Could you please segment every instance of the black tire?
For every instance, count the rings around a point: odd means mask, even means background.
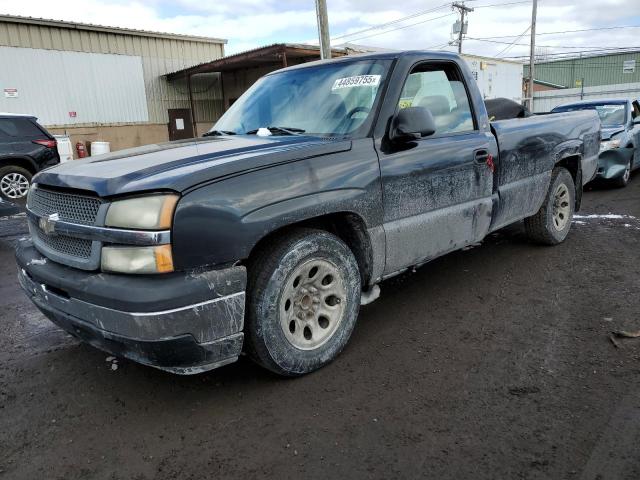
[[[27,170],[23,168],[18,166],[9,165],[7,166],[0,167],[0,187],[2,187],[2,182],[11,175],[16,175],[24,177],[27,180],[29,185],[31,184],[32,174]],[[10,196],[4,193],[2,188],[0,188],[0,196],[4,199],[14,202],[26,199],[26,194],[20,197],[16,197]]]
[[[534,215],[525,219],[524,223],[526,232],[529,238],[535,242],[547,245],[557,245],[565,240],[569,232],[575,208],[575,187],[573,179],[568,170],[562,167],[556,167],[552,173],[550,185],[543,204],[538,212]],[[568,202],[568,214],[562,215],[562,218],[554,218],[556,195],[562,185],[566,188],[568,199],[562,199],[562,204]],[[558,228],[556,221],[560,219],[562,228]]]
[[[351,336],[359,311],[361,291],[361,280],[356,259],[347,245],[337,237],[325,231],[303,228],[290,232],[264,248],[255,255],[255,259],[249,266],[245,331],[245,346],[248,354],[260,365],[282,376],[298,376],[317,370],[332,361],[342,350]],[[311,272],[302,280],[298,280],[298,290],[294,290],[295,280],[291,275],[315,261],[326,262],[336,268],[339,284],[343,289],[345,298],[338,301],[341,313],[335,324],[331,326],[332,332],[323,343],[312,349],[299,349],[286,336],[283,324],[289,322],[294,323],[294,331],[290,331],[292,337],[298,324],[298,317],[291,318],[302,306],[301,291],[311,287],[304,282],[312,282]],[[314,314],[319,316],[313,327],[318,329],[317,339],[328,333],[320,330],[320,320],[324,318],[320,313]],[[296,306],[291,306],[292,311],[288,313],[284,311],[288,297],[292,297]],[[330,308],[336,307],[323,298],[320,302],[326,301]],[[324,291],[319,291],[318,299],[322,298]],[[299,321],[313,321],[306,318]],[[315,305],[311,308],[323,308]]]
[[[617,178],[610,181],[610,185],[617,188],[623,188],[627,186],[629,181],[632,168],[631,160],[629,161],[626,167],[624,174],[620,177]]]

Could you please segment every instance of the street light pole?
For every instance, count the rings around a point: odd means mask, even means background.
[[[534,103],[534,82],[535,60],[536,27],[537,7],[537,0],[533,0],[532,12],[531,33],[530,49],[529,80],[528,97],[529,95],[529,110],[533,113]]]
[[[321,59],[331,59],[331,54],[330,37],[329,33],[328,18],[326,0],[316,0],[316,9],[318,29]]]

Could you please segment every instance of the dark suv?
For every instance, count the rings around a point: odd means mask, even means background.
[[[44,168],[60,163],[56,139],[40,125],[35,117],[27,115],[0,113],[0,197],[12,200],[16,200],[26,197],[32,176]]]

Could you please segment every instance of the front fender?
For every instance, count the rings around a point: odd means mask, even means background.
[[[610,180],[622,177],[628,164],[633,156],[634,152],[634,148],[619,148],[605,151],[600,154],[598,162],[598,177],[606,180]]]
[[[246,259],[258,241],[280,228],[312,218],[332,213],[349,212],[360,216],[368,228],[382,224],[382,205],[378,161],[371,139],[355,140],[350,151],[321,156],[250,172],[199,188],[183,196],[176,209],[172,239],[175,265],[178,270],[214,265],[223,265]]]

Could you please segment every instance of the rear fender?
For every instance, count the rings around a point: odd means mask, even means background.
[[[0,167],[11,166],[16,166],[27,169],[31,174],[35,174],[38,170],[38,168],[34,161],[30,158],[25,156],[15,155],[16,156],[6,156],[0,157]]]

